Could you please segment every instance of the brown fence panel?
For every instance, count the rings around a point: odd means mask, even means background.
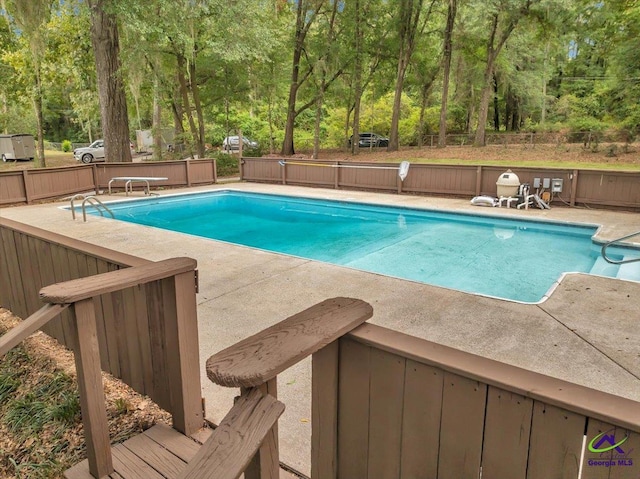
[[[409,172],[402,185],[402,191],[413,193],[476,196],[477,167],[473,166],[455,166],[411,164]]]
[[[397,191],[397,176],[398,178],[397,164],[345,163],[340,164],[351,166],[362,166],[362,168],[340,168],[340,175],[339,186],[348,188],[374,190]],[[395,169],[381,169],[369,168],[373,166],[376,167],[392,167]]]
[[[172,286],[172,278],[100,296],[94,300],[101,365],[104,370],[121,379],[142,394],[147,394],[163,408],[170,411],[175,403],[166,379],[171,362],[175,360],[175,352],[169,347],[165,332],[166,322],[166,296],[173,291],[162,284]],[[40,308],[39,289],[50,284],[148,263],[143,259],[113,251],[5,219],[0,219],[0,281],[0,306],[10,309],[16,315],[25,318]],[[42,330],[73,350],[72,317],[68,310],[62,316],[51,321]]]
[[[179,162],[121,163],[103,163],[96,166],[98,189],[106,189],[111,178],[118,177],[165,177],[169,180],[154,182],[152,187],[173,186],[187,186],[187,172],[184,160]],[[123,183],[119,183],[117,187],[124,187]]]
[[[629,172],[598,171],[580,170],[578,174],[578,179],[576,193],[576,202],[598,205],[617,206],[625,206],[638,208],[640,204],[640,172],[633,173]]]
[[[216,163],[215,159],[202,159],[200,160],[188,160],[186,165],[188,174],[189,186],[193,185],[210,184],[215,183],[217,179]]]
[[[80,166],[50,169],[30,169],[26,178],[26,184],[29,197],[29,201],[69,195],[76,193],[91,191],[95,189],[92,166]]]
[[[23,172],[5,172],[0,175],[0,205],[5,204],[10,204],[14,203],[27,202],[27,195]]]
[[[280,173],[285,175],[286,184],[322,186],[333,187],[335,182],[336,169],[330,166],[335,163],[314,162],[309,165],[298,164],[297,161],[292,163],[286,163],[285,166],[278,166],[284,171]],[[303,161],[298,163],[304,163]]]
[[[370,412],[369,407],[369,390],[371,369],[370,356],[371,348],[351,340],[341,338],[340,345],[338,412],[338,478],[367,478],[369,439],[368,429]]]
[[[365,324],[340,339],[338,409],[338,477],[399,478],[475,478],[480,476],[495,479],[542,479],[578,476],[586,427],[587,442],[602,441],[594,446],[604,452],[585,450],[582,478],[636,478],[638,470],[630,453],[640,449],[640,424],[639,403],[460,351],[371,324]],[[611,467],[594,464],[594,461],[615,461]],[[607,447],[623,440],[618,451]]]
[[[529,464],[527,474],[527,479],[547,479],[553,477],[578,478],[583,438],[587,418],[581,415],[536,401],[534,401],[529,450]],[[564,473],[559,477],[559,471]]]
[[[512,479],[526,479],[533,402],[530,398],[489,386],[484,431],[484,442],[482,450],[482,470],[485,477]]]
[[[279,163],[279,159],[267,158],[242,158],[240,171],[241,173],[241,180],[249,181],[268,182],[282,182],[283,168]]]

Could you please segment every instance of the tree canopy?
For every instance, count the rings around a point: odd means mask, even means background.
[[[349,146],[357,153],[357,142],[349,142],[351,135],[370,130],[389,137],[392,150],[401,145],[421,145],[427,136],[439,134],[442,147],[445,132],[473,135],[476,145],[483,146],[486,132],[548,131],[569,133],[575,131],[612,132],[628,142],[640,131],[640,4],[632,0],[407,0],[388,2],[381,0],[237,0],[231,3],[224,0],[0,0],[0,132],[34,134],[43,142],[88,142],[103,135],[126,150],[135,130],[173,128],[176,144],[187,153],[204,155],[209,145],[220,145],[224,137],[239,132],[259,142],[263,151],[291,154],[297,149]],[[120,90],[123,104],[112,118],[105,117],[104,103],[113,99]],[[99,45],[112,48],[115,38],[118,48],[106,56]]]

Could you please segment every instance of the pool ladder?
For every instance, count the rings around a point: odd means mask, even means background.
[[[635,262],[640,261],[640,258],[627,259],[619,260],[614,260],[606,256],[606,249],[611,245],[618,242],[631,238],[635,236],[640,236],[640,231],[628,235],[624,236],[611,241],[603,245],[601,249],[601,255],[608,263],[620,265]]]
[[[81,198],[83,199],[81,206],[83,217],[83,221],[86,222],[86,204],[88,203],[92,206],[104,217],[104,211],[106,211],[111,217],[115,219],[115,216],[111,210],[105,205],[94,195],[76,194],[70,198],[70,205],[73,221],[76,217],[74,205],[74,201]]]

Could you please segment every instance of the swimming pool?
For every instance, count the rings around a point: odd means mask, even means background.
[[[180,195],[107,204],[117,219],[261,249],[474,293],[525,302],[539,302],[565,272],[592,272],[609,276],[619,275],[620,267],[603,262],[598,247],[591,239],[597,230],[596,226],[521,220],[334,201],[222,190],[214,192]],[[634,249],[613,248],[607,251],[616,259],[640,254]]]

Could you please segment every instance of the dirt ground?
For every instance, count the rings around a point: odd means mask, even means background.
[[[396,163],[406,160],[417,163],[468,164],[499,165],[503,164],[538,167],[581,168],[629,170],[640,170],[640,142],[628,145],[603,143],[586,148],[581,144],[497,145],[491,145],[480,148],[468,146],[450,146],[446,148],[419,147],[404,147],[396,152],[389,152],[384,148],[361,150],[358,155],[353,155],[345,149],[322,149],[318,159],[347,161],[390,162]],[[61,167],[79,164],[70,153],[47,151],[46,161],[47,167]],[[0,171],[29,169],[34,167],[33,162],[14,162],[0,163]],[[298,151],[295,158],[313,158],[310,151]],[[265,151],[265,156],[280,157],[278,152],[271,154]]]
[[[78,415],[75,425],[66,429],[63,437],[59,438],[54,423],[47,427],[35,435],[31,435],[25,440],[20,436],[24,431],[13,432],[1,416],[0,419],[0,478],[51,478],[62,477],[62,471],[86,457],[86,449],[82,424]],[[111,442],[120,442],[158,423],[171,424],[170,414],[160,408],[148,398],[139,394],[120,381],[108,374],[103,373],[103,380]],[[73,378],[73,395],[77,392],[76,374],[73,353],[42,332],[37,332],[22,343],[29,361],[22,363],[12,363],[10,367],[24,373],[24,388],[31,388],[59,372],[63,372]],[[0,308],[0,335],[17,324],[19,320],[6,309]],[[9,358],[0,358],[0,365]]]
[[[523,166],[541,166],[545,165],[563,167],[571,166],[640,169],[640,144],[625,145],[601,145],[596,149],[586,149],[577,144],[565,145],[512,145],[506,146],[494,145],[478,148],[468,146],[440,148],[404,148],[396,152],[388,152],[384,149],[362,151],[357,156],[343,150],[323,150],[319,159],[386,162],[396,162],[407,160],[414,162],[427,163],[431,162],[460,164],[461,163],[484,164],[517,163]]]

